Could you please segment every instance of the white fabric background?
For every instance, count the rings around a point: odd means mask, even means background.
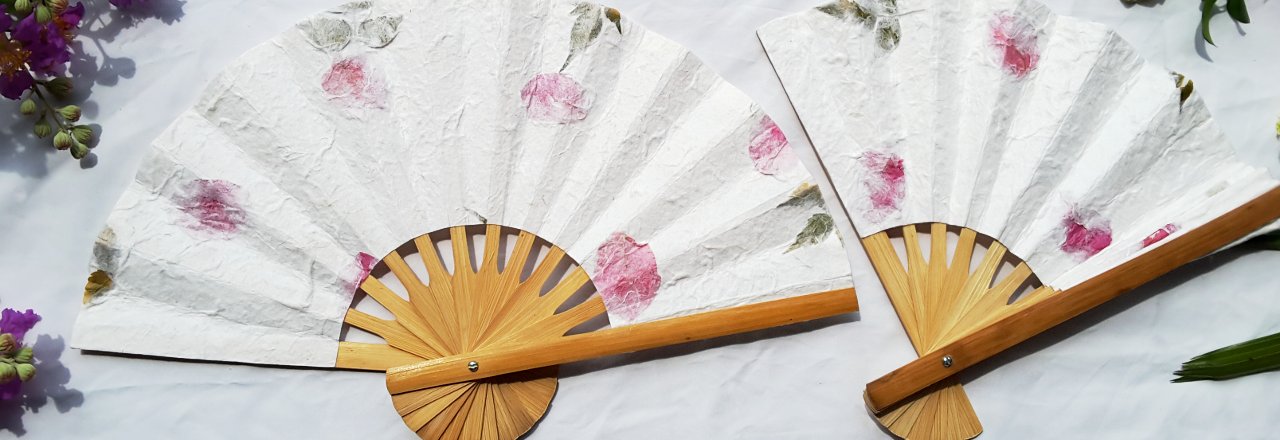
[[[204,83],[241,52],[339,0],[209,1],[152,0],[156,17],[131,20],[94,4],[82,43],[91,60],[77,62],[73,70],[95,80],[85,118],[107,128],[94,167],[51,152],[29,135],[30,121],[18,117],[15,102],[0,106],[0,307],[35,308],[46,317],[32,333],[41,371],[22,402],[0,403],[0,437],[45,438],[414,438],[395,415],[379,374],[178,362],[81,353],[64,347],[79,304],[93,239],[152,138],[196,98]],[[1221,383],[1169,384],[1170,373],[1184,360],[1203,351],[1280,330],[1280,253],[1232,250],[1183,268],[962,375],[990,439],[1053,438],[1273,438],[1280,404],[1271,391],[1280,385],[1280,374],[1267,374]],[[912,359],[912,351],[861,249],[850,249],[863,312],[810,324],[565,366],[556,401],[529,438],[883,438],[860,399],[864,384]],[[1146,56],[1190,76],[1242,157],[1280,173],[1274,125],[1280,112],[1280,1],[1249,0],[1254,23],[1238,30],[1224,14],[1213,21],[1218,47],[1205,47],[1195,36],[1199,2],[1181,1],[1127,8],[1118,0],[1050,0],[1055,11],[1111,23]],[[812,170],[816,166],[794,116],[754,36],[753,29],[772,18],[824,2],[820,0],[618,0],[625,15],[688,46],[763,105],[786,130]]]

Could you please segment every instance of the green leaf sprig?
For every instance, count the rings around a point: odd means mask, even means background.
[[[1212,38],[1209,25],[1211,18],[1219,12],[1217,6],[1217,0],[1201,0],[1202,13],[1200,24],[1202,37],[1210,44],[1216,46]],[[1246,5],[1244,0],[1227,0],[1225,10],[1232,19],[1237,22],[1246,24],[1250,23],[1250,20]]]
[[[37,120],[33,127],[33,134],[42,139],[52,136],[52,145],[59,150],[70,150],[71,155],[77,159],[84,158],[89,152],[94,135],[90,126],[75,124],[81,119],[81,109],[75,105],[55,105],[54,100],[65,100],[69,98],[73,89],[72,81],[64,77],[56,77],[48,80],[37,80],[28,95],[20,105],[20,112],[25,115],[36,117]]]
[[[1176,383],[1206,380],[1223,380],[1252,374],[1280,369],[1280,333],[1277,333],[1215,350],[1195,357],[1182,365],[1181,369],[1174,372],[1175,377],[1172,381]]]

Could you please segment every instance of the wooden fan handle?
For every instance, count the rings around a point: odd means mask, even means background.
[[[500,375],[597,357],[630,352],[768,328],[857,311],[858,306],[854,289],[847,288],[685,316],[556,338],[550,341],[491,348],[471,353],[435,359],[388,370],[386,380],[389,393],[396,394],[454,383],[477,380]]]
[[[870,408],[879,415],[909,397],[934,384],[1059,324],[1194,260],[1223,247],[1280,218],[1280,188],[1274,188],[1261,196],[1193,230],[1076,286],[1030,306],[1025,310],[1002,319],[923,356],[868,384],[865,397]]]

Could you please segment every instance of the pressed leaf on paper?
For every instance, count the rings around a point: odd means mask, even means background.
[[[1176,87],[1178,87],[1180,91],[1180,105],[1184,104],[1190,97],[1194,90],[1194,82],[1180,73],[1173,72]]]
[[[109,274],[102,270],[97,270],[90,274],[86,283],[82,300],[84,303],[88,303],[93,297],[102,291],[108,289],[112,286],[112,280]]]
[[[352,39],[353,29],[345,20],[329,17],[315,17],[299,24],[298,27],[311,45],[325,52],[336,52],[346,47]]]
[[[834,229],[834,222],[832,217],[826,213],[818,213],[809,218],[805,227],[796,237],[794,243],[783,253],[788,253],[805,246],[814,245],[820,243],[828,237]]]
[[[370,48],[381,48],[387,46],[394,40],[398,33],[398,27],[402,20],[402,17],[381,16],[365,20],[360,24],[357,39]]]
[[[577,16],[571,31],[570,40],[571,46],[569,54],[561,69],[562,72],[578,54],[592,45],[599,36],[602,29],[604,11],[601,7],[585,3],[580,3],[573,9],[572,14]]]
[[[778,206],[779,208],[788,207],[799,207],[803,208],[814,207],[824,207],[825,203],[819,186],[808,183],[804,183],[794,191],[789,199]]]
[[[872,7],[867,7],[853,0],[839,0],[833,3],[818,7],[819,11],[839,19],[851,21],[861,24],[867,29],[875,31],[878,46],[885,51],[893,51],[901,41],[901,28],[898,16],[898,8],[895,0],[862,0],[867,3],[876,5]]]
[[[605,14],[606,18],[613,23],[620,34],[622,33],[621,16],[620,11],[614,8],[607,8]]]

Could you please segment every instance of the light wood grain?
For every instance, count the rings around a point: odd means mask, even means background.
[[[589,286],[590,278],[584,269],[573,266],[544,293],[543,288],[567,259],[563,250],[552,245],[526,279],[520,279],[526,264],[539,253],[537,236],[521,230],[506,265],[500,264],[499,253],[504,229],[496,225],[483,225],[483,247],[471,248],[473,228],[458,226],[447,229],[455,270],[448,272],[440,259],[432,233],[412,240],[428,272],[425,280],[412,270],[399,252],[392,251],[380,263],[406,287],[407,300],[373,277],[364,279],[361,290],[395,316],[388,321],[351,308],[343,321],[382,338],[386,344],[340,342],[338,367],[386,371],[391,400],[407,426],[423,438],[515,439],[527,432],[545,413],[557,388],[557,365],[581,359],[657,347],[808,320],[856,310],[858,305],[852,289],[820,293],[655,322],[565,336],[568,332],[606,313],[604,302],[597,294],[570,305]],[[467,366],[473,360],[481,364],[474,374]]]
[[[865,396],[869,408],[896,434],[910,438],[964,438],[968,429],[981,429],[976,423],[970,427],[966,416],[942,422],[936,417],[929,421],[928,411],[957,414],[972,411],[959,385],[933,386],[952,377],[957,373],[1025,340],[1226,245],[1280,217],[1280,188],[1276,188],[1198,228],[1170,238],[1157,247],[1070,289],[1059,292],[1048,286],[1040,287],[1011,304],[1005,301],[1033,273],[1023,262],[1012,273],[994,286],[988,287],[998,263],[985,258],[954,296],[945,287],[934,293],[939,300],[929,304],[946,312],[928,312],[924,315],[942,323],[934,335],[912,335],[911,340],[921,354],[920,358],[868,384]],[[922,307],[914,302],[902,300],[902,278],[915,276],[911,268],[903,269],[887,237],[883,233],[864,238],[864,245],[900,317],[918,315],[919,311],[901,309]],[[903,318],[903,324],[909,335],[929,327]],[[999,243],[993,243],[987,255],[1006,252]],[[966,230],[962,231],[957,256],[967,245]],[[943,356],[950,356],[951,366],[943,366]],[[948,273],[960,270],[956,259]],[[954,285],[951,279],[941,285]]]

